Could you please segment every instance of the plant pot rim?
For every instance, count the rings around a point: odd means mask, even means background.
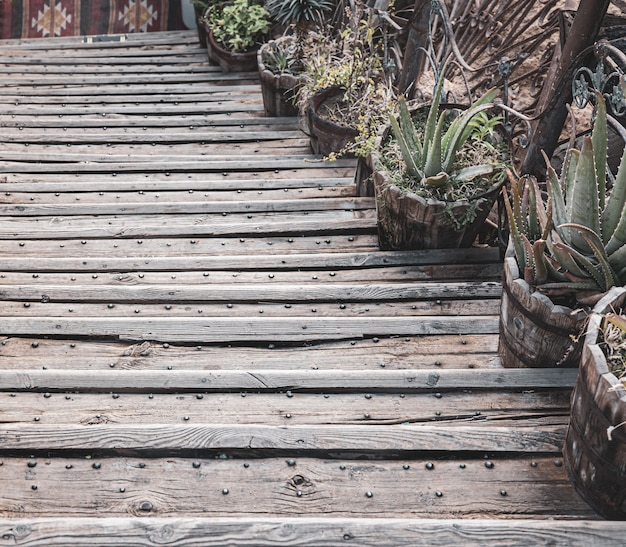
[[[331,97],[345,90],[346,89],[339,85],[330,85],[319,90],[308,99],[307,109],[309,113],[309,116],[317,118],[315,122],[323,127],[333,128],[336,132],[338,130],[348,136],[354,137],[358,136],[358,132],[355,128],[345,125],[338,124],[320,116],[317,112],[319,105],[323,103],[326,98]]]

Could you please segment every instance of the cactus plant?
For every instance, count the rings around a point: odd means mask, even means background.
[[[603,97],[598,92],[596,118],[592,134],[583,137],[580,150],[571,143],[567,151],[560,177],[548,163],[547,192],[547,203],[543,202],[536,181],[528,177],[511,183],[511,201],[504,191],[505,201],[515,255],[528,283],[546,294],[557,295],[576,293],[582,298],[588,290],[592,295],[604,293],[613,286],[626,284],[626,149],[613,185],[608,193],[606,187],[607,125],[606,105]]]

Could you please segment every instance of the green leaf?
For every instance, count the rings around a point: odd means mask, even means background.
[[[425,177],[432,177],[442,172],[450,173],[450,171],[442,168],[442,160],[441,137],[445,120],[445,113],[442,113],[437,124],[431,141],[425,142],[424,146],[425,156],[423,159],[423,168]]]
[[[597,109],[596,118],[592,134],[592,141],[597,187],[599,209],[603,211],[605,198],[606,172],[607,148],[607,116],[605,100],[600,92],[596,91],[597,103]]]
[[[455,172],[454,176],[455,180],[466,182],[470,181],[477,177],[491,175],[494,171],[493,165],[485,164],[481,164],[479,165],[471,166],[460,169]]]
[[[570,210],[570,223],[584,226],[597,234],[600,233],[598,198],[592,141],[589,136],[584,136],[578,162],[573,180],[568,180],[568,185],[573,186],[567,196],[571,195],[572,202],[567,204]],[[587,252],[588,248],[585,240],[574,233],[571,240],[576,248]]]
[[[416,151],[407,141],[406,134],[393,115],[390,119],[391,128],[400,148],[405,164],[406,162],[407,171],[411,177],[421,180],[423,177],[423,172],[420,165],[416,161],[414,154]]]
[[[616,251],[618,247],[623,245],[626,241],[626,149],[625,147],[614,185],[607,203],[602,215],[602,220],[603,238],[607,244],[607,253],[610,254]]]

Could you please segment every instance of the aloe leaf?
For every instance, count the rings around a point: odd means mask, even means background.
[[[476,112],[469,117],[469,121],[466,123],[463,119],[463,115],[456,118],[450,128],[449,135],[453,135],[458,131],[457,126],[466,125],[461,136],[461,140],[463,143],[468,139],[474,129],[470,123],[476,121],[476,115],[480,112]],[[476,107],[487,105],[493,106],[493,104],[498,94],[498,88],[491,88],[471,104],[470,109]],[[444,142],[446,149],[449,145],[446,139]],[[467,109],[464,114],[468,112]]]
[[[534,242],[532,248],[534,271],[535,285],[544,284],[548,278],[548,272],[545,260],[545,256],[546,240],[538,240]]]
[[[583,255],[571,247],[563,244],[557,244],[556,247],[561,251],[569,255],[572,260],[577,264],[577,269],[569,268],[563,273],[568,277],[572,276],[578,280],[592,279],[596,288],[598,289],[602,287],[603,281],[603,276],[596,266],[584,255]],[[556,259],[561,262],[560,258]]]
[[[414,149],[411,148],[405,137],[405,135],[396,119],[392,116],[390,119],[391,128],[400,148],[404,160],[406,164],[408,174],[412,177],[421,180],[423,177],[423,173],[416,162],[414,155]]]
[[[424,131],[424,148],[422,153],[425,158],[428,157],[429,152],[428,148],[433,139],[437,126],[439,115],[439,108],[444,80],[445,70],[447,66],[447,61],[441,69],[433,94],[432,101],[430,106]]]
[[[564,197],[562,187],[555,170],[551,166],[547,157],[543,151],[542,152],[547,166],[548,176],[546,182],[547,189],[549,198],[552,202],[553,218],[556,225],[564,224],[568,221]]]
[[[560,182],[561,188],[564,193],[564,197],[566,216],[567,221],[571,221],[571,207],[574,200],[573,196],[574,186],[573,181],[575,180],[577,167],[580,157],[580,151],[574,148],[570,148],[567,152],[561,173]]]
[[[601,290],[607,290],[615,284],[615,278],[603,245],[600,236],[585,226],[573,224],[560,226],[560,228],[567,228],[576,230],[585,241],[587,245],[591,250],[597,263],[592,262],[591,257],[585,255],[575,249],[569,247],[565,249],[581,268],[585,270],[596,282]]]
[[[463,168],[455,172],[454,178],[459,181],[463,182],[467,182],[472,180],[477,177],[482,176],[490,175],[493,173],[494,169],[493,165],[485,164],[478,164],[480,165],[471,166]]]
[[[445,186],[448,182],[450,178],[448,174],[441,171],[440,173],[423,178],[421,182],[422,186],[433,187],[440,187]]]
[[[511,189],[513,204],[512,206],[505,186],[503,187],[502,192],[505,207],[509,221],[510,233],[511,239],[513,243],[516,259],[522,270],[526,265],[526,263],[520,225],[521,220],[519,210],[519,191],[517,181],[512,178],[509,171],[511,182]]]
[[[626,268],[626,246],[622,246],[617,250],[609,255],[608,259],[609,263],[615,272],[619,272],[618,277],[620,280],[620,285],[626,285],[626,278],[624,278],[622,273]]]
[[[604,210],[606,175],[607,143],[607,116],[605,100],[600,92],[596,91],[597,101],[597,107],[596,118],[592,134],[592,140],[598,197],[598,202],[600,210]]]
[[[588,136],[584,136],[574,179],[567,182],[573,186],[571,193],[572,202],[567,204],[570,209],[570,223],[584,226],[596,233],[600,233],[597,184],[595,184],[596,176],[594,163],[592,139]],[[576,248],[584,250],[587,248],[584,240],[575,233],[572,238]]]
[[[560,267],[563,272],[567,271],[581,278],[588,277],[579,266],[568,251],[572,247],[563,240],[559,234],[558,227],[555,227],[555,230],[553,230],[547,243],[550,252]]]
[[[412,116],[405,99],[402,96],[399,100],[399,123],[407,143],[414,152],[413,154],[418,165],[422,165],[422,146]]]
[[[424,148],[425,152],[425,156],[423,159],[423,170],[426,178],[435,176],[443,172],[451,173],[450,171],[442,168],[442,160],[441,137],[445,120],[445,113],[441,113],[440,117],[431,140],[425,144]]]
[[[603,239],[608,242],[606,251],[610,254],[615,251],[618,244],[623,245],[626,240],[626,209],[625,205],[626,201],[626,149],[625,147],[621,160],[614,185],[602,216]],[[611,241],[614,237],[617,241]]]
[[[469,121],[478,113],[489,109],[493,107],[492,103],[486,104],[476,104],[462,114],[459,119],[454,120],[459,122],[452,132],[452,127],[448,128],[444,141],[443,158],[443,167],[448,173],[452,170],[457,154],[471,133],[471,128],[468,128]]]
[[[536,285],[535,280],[535,272],[536,270],[534,262],[534,258],[533,249],[532,245],[528,239],[525,234],[522,234],[521,239],[523,245],[524,263],[523,275],[524,279],[529,285],[534,286]]]

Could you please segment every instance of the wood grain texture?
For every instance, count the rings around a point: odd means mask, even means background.
[[[27,547],[47,546],[61,537],[67,547],[90,546],[96,543],[103,546],[140,546],[151,547],[170,544],[185,547],[201,547],[221,546],[228,543],[245,546],[264,547],[276,546],[295,547],[337,547],[352,543],[365,547],[445,547],[456,544],[472,547],[479,547],[495,543],[509,547],[547,546],[564,547],[620,547],[624,544],[621,524],[592,521],[493,520],[479,519],[471,520],[449,519],[339,518],[239,519],[235,518],[213,519],[156,518],[146,519],[121,518],[83,519],[60,518],[0,521],[0,534]]]

